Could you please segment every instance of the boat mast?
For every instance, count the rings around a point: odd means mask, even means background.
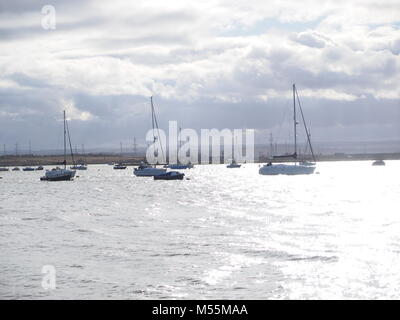
[[[153,139],[153,143],[157,142],[156,141],[155,131],[154,124],[154,112],[153,99],[152,99],[153,97],[151,96],[151,107],[152,119],[152,123]]]
[[[66,169],[66,123],[65,125],[66,121],[65,109],[63,112],[64,131],[64,169]]]
[[[86,157],[84,148],[84,144],[82,144],[82,155],[84,164],[86,164]]]
[[[180,140],[181,136],[181,127],[179,127],[179,132],[177,138],[177,164],[180,164],[179,157],[179,151],[181,147],[182,141]]]
[[[152,96],[151,95],[151,100],[152,118],[153,136],[153,142],[155,147],[155,141],[156,143],[157,139],[155,135],[155,126],[156,126],[158,137],[160,137],[158,122],[156,116],[154,107],[153,102]],[[163,160],[164,158],[164,153],[161,141],[160,139],[160,145],[162,156]],[[158,150],[157,153],[158,155]]]
[[[68,123],[66,119],[65,120],[66,133],[68,134],[68,140],[70,148],[71,157],[74,168],[76,166],[73,153],[71,140],[69,130]],[[65,150],[65,169],[66,167],[66,148]]]
[[[298,103],[302,118],[306,134],[307,138],[307,140],[312,156],[314,163],[316,160],[312,146],[310,138],[311,135],[309,130],[307,127],[305,120],[303,111],[301,105],[298,93],[296,88],[296,94]]]
[[[295,93],[295,84],[293,84],[293,101],[294,119],[294,157],[296,160],[297,156],[297,127],[296,114],[296,110]]]

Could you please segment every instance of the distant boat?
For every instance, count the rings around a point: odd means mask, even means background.
[[[240,168],[241,166],[241,164],[238,164],[235,159],[234,154],[234,145],[232,142],[232,155],[233,157],[231,163],[227,165],[227,168]],[[236,138],[235,141],[237,141]],[[232,141],[233,143],[233,140]]]
[[[64,160],[63,162],[64,168],[61,168],[57,167],[50,170],[46,170],[45,176],[41,177],[40,180],[45,181],[68,181],[72,179],[75,175],[76,171],[72,170],[68,170],[66,167],[67,162],[66,157],[66,134],[68,130],[68,136],[71,152],[72,157],[73,157],[71,144],[68,127],[66,120],[65,111],[65,109],[63,113],[64,127]]]
[[[20,171],[20,168],[19,167],[15,167],[11,170],[14,171]]]
[[[178,163],[176,164],[166,165],[165,168],[176,169],[190,169],[194,167],[193,164],[190,163],[186,164],[182,164]]]
[[[149,165],[142,163],[138,168],[134,168],[134,172],[133,172],[135,176],[145,177],[149,177],[154,176],[165,173],[168,170],[165,168],[158,168],[155,166]],[[155,134],[155,130],[157,129],[158,132],[158,124],[153,103],[152,96],[151,98],[151,103],[152,121],[153,139],[153,143],[157,142],[157,138]],[[157,125],[155,129],[154,125]],[[161,144],[161,148],[162,150],[162,146]]]
[[[114,169],[126,169],[127,166],[122,164],[115,164],[113,168]]]
[[[188,164],[184,164],[180,163],[179,159],[178,158],[178,147],[177,150],[177,163],[175,164],[168,164],[165,166],[163,167],[177,170],[175,169],[190,169],[194,167],[190,162]],[[180,150],[182,140],[180,140],[181,132],[181,128],[179,128],[179,133],[177,139],[177,148],[179,144],[179,148]]]
[[[154,180],[182,180],[185,175],[184,173],[181,173],[177,171],[170,171],[168,172],[154,176]]]
[[[43,166],[39,166],[34,170],[39,171],[40,171],[44,169]]]
[[[23,168],[23,171],[34,171],[36,170],[32,167],[27,167]]]
[[[122,163],[122,141],[120,144],[120,163],[114,164],[113,170],[114,169],[126,169],[127,166]]]
[[[281,174],[286,175],[301,175],[310,174],[314,173],[315,169],[315,159],[310,139],[310,135],[306,125],[303,113],[295,84],[293,84],[293,108],[294,118],[293,116],[294,124],[294,153],[291,155],[277,156],[273,157],[274,159],[285,158],[289,158],[294,159],[295,163],[293,164],[273,164],[270,162],[265,165],[259,169],[259,173],[263,175],[277,175]],[[298,123],[296,119],[296,96],[297,99],[303,122],[306,133],[308,146],[309,145],[313,160],[313,162],[309,162],[304,160],[298,163],[297,150],[297,125]]]
[[[0,167],[0,172],[10,171],[9,170],[9,168],[4,167]]]
[[[167,170],[163,168],[157,168],[157,167],[145,164],[141,164],[138,168],[134,168],[134,175],[140,177],[153,177],[162,174],[166,173]]]
[[[227,165],[227,168],[240,168],[241,166],[241,164],[238,164],[235,159],[232,159],[231,163]]]
[[[374,166],[385,166],[385,162],[382,160],[376,160],[371,164]]]
[[[70,169],[77,170],[87,170],[88,168],[86,162],[85,156],[84,145],[82,145],[82,158],[84,159],[78,160],[78,161],[76,165],[70,167]]]
[[[77,164],[75,165],[70,167],[70,169],[77,170],[87,170],[87,166],[84,164]]]

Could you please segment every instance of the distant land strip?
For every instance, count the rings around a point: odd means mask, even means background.
[[[63,155],[4,155],[0,157],[0,167],[19,166],[34,166],[45,165],[49,166],[54,165],[63,165]],[[354,154],[336,153],[329,155],[323,155],[319,154],[316,158],[317,161],[348,161],[371,160],[400,160],[400,153],[362,153]],[[146,160],[144,156],[118,156],[114,154],[90,154],[85,156],[85,164],[107,164],[122,163],[126,165],[137,165]],[[254,161],[255,163],[274,162],[293,162],[293,159],[289,158],[286,159],[272,160],[267,157],[260,157]],[[68,157],[67,162],[68,165],[72,165],[72,159]],[[82,163],[82,160],[78,157],[75,161],[75,163]],[[303,159],[300,155],[298,159]],[[309,155],[306,159],[310,160]]]

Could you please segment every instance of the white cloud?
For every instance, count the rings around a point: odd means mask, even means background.
[[[136,96],[144,98],[142,102],[135,103],[137,114],[145,114],[149,111],[141,105],[153,94],[183,110],[187,104],[208,101],[204,109],[211,110],[221,103],[231,104],[236,106],[262,102],[267,103],[288,98],[291,83],[296,82],[303,96],[316,102],[320,100],[341,101],[350,103],[368,99],[391,100],[399,98],[400,64],[400,9],[396,1],[386,0],[378,4],[374,1],[272,1],[250,0],[171,1],[167,4],[161,0],[116,1],[56,2],[57,28],[53,31],[40,29],[41,8],[18,6],[10,1],[9,9],[0,14],[0,90],[19,91],[31,108],[57,110],[48,106],[57,102],[68,107],[70,116],[87,122],[114,115],[113,108],[123,107],[104,103],[90,109],[78,103],[78,95],[100,100],[110,96]],[[21,100],[12,95],[13,100],[0,102],[9,105],[16,102],[21,107]],[[51,96],[51,103],[45,96],[33,95],[41,90]]]
[[[69,100],[61,99],[60,102],[60,107],[64,110],[65,110],[67,117],[67,119],[72,120],[76,120],[87,121],[93,119],[93,115],[90,112],[86,111],[82,111],[77,108],[73,100]]]

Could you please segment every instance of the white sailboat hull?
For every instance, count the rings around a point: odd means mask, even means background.
[[[265,165],[259,169],[259,174],[266,175],[280,175],[278,174],[287,175],[298,175],[313,174],[315,170],[315,166],[310,165],[292,164],[274,164],[270,165]]]
[[[136,176],[140,176],[145,177],[143,176],[151,177],[159,175],[165,173],[167,170],[163,168],[159,168],[148,167],[144,168],[135,168],[134,171],[134,175]]]
[[[60,181],[71,180],[75,175],[75,173],[76,171],[64,169],[57,168],[59,169],[55,169],[48,171],[46,171],[45,175],[42,179],[41,177],[42,180],[55,181]]]

